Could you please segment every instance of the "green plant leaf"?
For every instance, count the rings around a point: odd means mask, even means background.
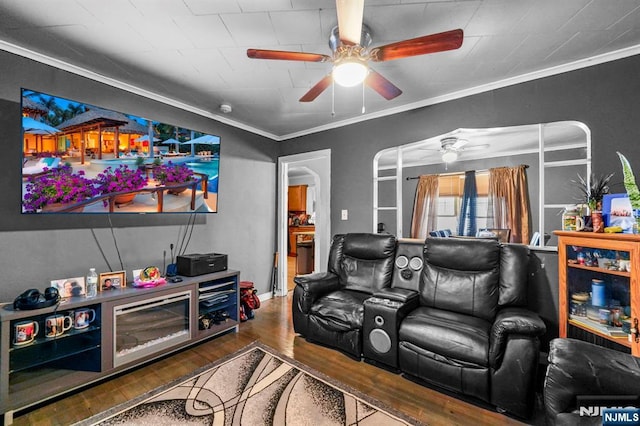
[[[637,186],[633,172],[629,162],[624,155],[619,152],[617,152],[622,164],[623,170],[623,181],[627,194],[628,195],[633,209],[640,209],[640,191]]]

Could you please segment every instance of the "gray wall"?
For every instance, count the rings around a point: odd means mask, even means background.
[[[221,136],[221,157],[218,213],[198,216],[186,253],[220,252],[229,254],[229,267],[241,271],[241,279],[254,281],[259,293],[268,292],[275,241],[275,225],[276,173],[275,158],[276,142],[170,106],[117,89],[5,52],[0,52],[0,137],[3,165],[0,169],[0,253],[0,301],[11,301],[26,288],[44,289],[50,280],[85,275],[89,267],[95,267],[99,273],[108,271],[108,262],[115,271],[121,268],[115,245],[119,248],[124,269],[130,274],[132,270],[152,265],[162,267],[164,249],[169,253],[169,243],[178,243],[178,236],[185,230],[190,214],[153,215],[113,215],[115,242],[111,232],[107,215],[80,216],[76,215],[20,215],[21,124],[20,87],[27,88]]]

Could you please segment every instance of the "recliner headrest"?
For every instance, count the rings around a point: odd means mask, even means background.
[[[487,239],[457,238],[439,238],[427,237],[424,252],[425,262],[434,266],[462,271],[482,271],[494,269],[499,266],[500,258],[500,244],[497,240]]]
[[[355,258],[366,260],[373,260],[386,258],[394,255],[396,247],[396,239],[393,235],[385,234],[352,233],[344,235],[343,249],[343,254]]]

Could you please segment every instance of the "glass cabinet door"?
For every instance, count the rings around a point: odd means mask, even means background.
[[[640,239],[630,235],[613,235],[609,237],[603,234],[597,237],[589,233],[571,232],[559,232],[559,265],[560,291],[559,295],[560,337],[571,337],[629,353],[637,353],[638,348],[637,335],[634,331],[637,327],[637,303],[638,299],[636,277]]]

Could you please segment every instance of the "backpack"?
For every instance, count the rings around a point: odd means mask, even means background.
[[[253,319],[255,315],[254,310],[260,308],[260,300],[257,295],[257,291],[254,287],[253,282],[247,281],[240,281],[240,321],[246,321],[249,319]]]

